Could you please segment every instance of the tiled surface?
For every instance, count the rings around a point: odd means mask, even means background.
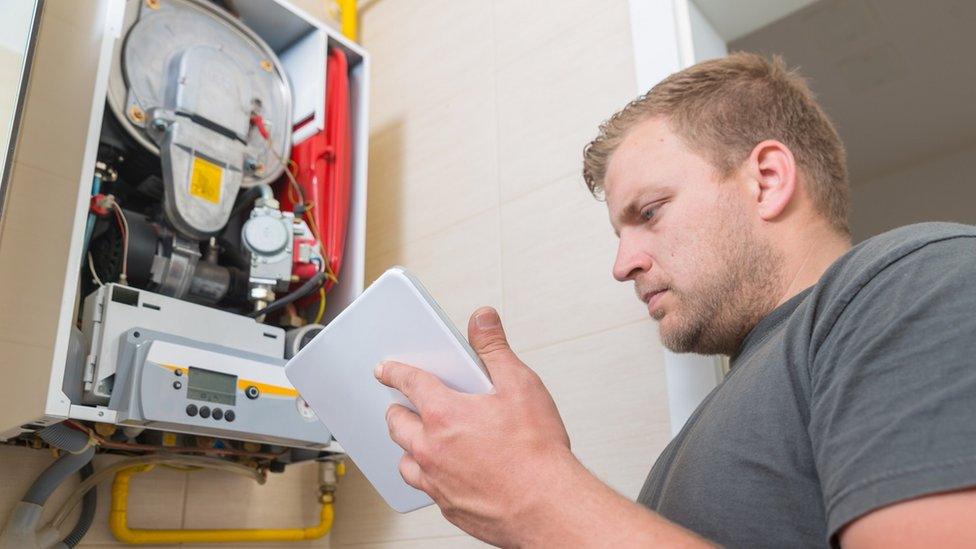
[[[317,464],[313,462],[290,465],[283,474],[269,474],[267,481],[263,486],[245,477],[219,471],[201,471],[188,473],[186,507],[183,524],[184,528],[289,528],[310,526],[316,523],[319,515],[317,473]]]
[[[396,123],[388,126],[374,126],[371,136],[369,170],[370,178],[367,223],[367,238],[371,252],[393,251],[403,244],[431,234],[498,205],[494,99],[490,78],[481,76],[457,94],[408,115]]]
[[[670,438],[667,395],[663,361],[663,349],[659,342],[655,324],[646,319],[623,326],[521,354],[522,360],[537,372],[552,394],[569,433],[573,452],[591,472],[628,498],[636,498],[651,465]]]
[[[251,480],[222,472],[200,471],[189,473],[161,467],[133,476],[128,503],[129,525],[134,528],[283,528],[310,526],[318,520],[316,463],[295,464],[282,474],[271,475],[265,485],[259,485]],[[0,474],[0,517],[5,518],[33,481],[54,459],[49,451],[3,446],[0,450],[0,461],[4,466],[4,474]],[[94,522],[81,547],[116,547],[122,545],[114,539],[108,527],[108,516],[111,498],[111,479],[99,485],[98,506]],[[73,479],[56,491],[46,508],[45,520],[49,519],[78,482]],[[308,542],[290,543],[247,544],[254,547],[328,547],[328,538]],[[95,470],[121,458],[117,456],[97,456]],[[65,525],[73,524],[74,514]],[[196,547],[217,547],[211,544]]]
[[[438,104],[446,98],[458,95],[491,71],[493,57],[491,19],[491,3],[481,0],[383,0],[364,10],[360,24],[362,43],[370,51],[372,60],[370,117],[374,127],[385,126],[409,112],[413,114]]]
[[[497,72],[499,151],[499,179],[504,202],[569,174],[579,177],[583,146],[595,136],[599,124],[637,95],[626,2],[612,1],[581,7],[579,2],[572,3],[575,7],[559,8],[557,19],[565,19],[567,10],[575,13],[574,24],[539,46],[526,49],[515,61],[498,63]],[[503,26],[499,26],[498,43],[512,44],[501,35]],[[551,28],[541,24],[547,17],[531,20],[540,27]]]
[[[464,333],[469,315],[479,306],[488,305],[501,309],[501,292],[500,235],[498,219],[499,211],[494,208],[433,235],[404,245],[397,250],[386,253],[369,255],[366,267],[367,285],[393,265],[404,266],[420,279],[458,328]]]
[[[365,543],[378,544],[419,540],[427,538],[442,538],[464,536],[462,532],[446,520],[434,505],[406,514],[399,514],[391,509],[381,498],[361,473],[354,467],[349,467],[337,494],[338,497],[335,528],[332,534],[332,543],[336,546]]]
[[[608,222],[605,204],[595,200],[575,177],[566,177],[502,206],[502,233],[503,295],[509,339],[515,349],[531,349],[574,338],[646,317],[647,311],[635,296],[631,284],[621,284],[612,278],[611,269],[616,250],[616,239]]]
[[[130,528],[180,528],[185,515],[184,506],[186,483],[186,472],[160,467],[150,471],[133,476],[130,485],[130,496],[128,500],[128,515]],[[112,480],[107,480],[98,486],[98,504],[93,525],[84,539],[82,545],[93,544],[108,544],[121,545],[112,535],[108,525],[108,517],[110,508]],[[116,456],[99,456],[95,463],[96,471],[105,465],[120,458]]]
[[[185,482],[185,473],[166,469],[161,469],[134,477],[131,486],[131,496],[128,504],[130,521],[133,526],[144,525],[160,528],[179,528],[182,520]],[[0,448],[0,461],[3,465],[3,472],[0,476],[0,517],[6,518],[9,512],[35,479],[54,459],[50,451],[4,446]],[[107,519],[109,510],[111,480],[99,486],[97,512],[92,526],[83,541],[82,546],[94,546],[119,545],[109,532]],[[45,521],[50,520],[60,505],[77,485],[77,480],[71,479],[56,491],[45,507]],[[114,456],[98,456],[95,463],[95,470],[119,458]],[[65,522],[65,532],[74,524],[76,513]]]
[[[635,496],[654,458],[669,438],[662,354],[653,325],[630,287],[613,281],[610,273],[616,245],[603,205],[589,195],[579,176],[582,147],[595,135],[598,123],[636,95],[627,3],[622,0],[595,4],[579,0],[524,2],[509,0],[412,3],[406,0],[386,0],[369,5],[363,17],[363,37],[374,61],[367,262],[367,283],[396,263],[415,271],[462,330],[472,309],[482,304],[499,305],[510,341],[552,390],[574,442],[574,451],[593,472],[627,496]],[[466,547],[483,545],[448,523],[435,507],[400,516],[388,507],[353,467],[341,486],[333,542],[335,547]]]

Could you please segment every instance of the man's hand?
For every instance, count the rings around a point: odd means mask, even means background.
[[[493,393],[481,395],[459,393],[446,387],[433,375],[408,365],[388,361],[377,367],[376,376],[383,384],[401,391],[415,406],[419,415],[400,405],[392,405],[387,415],[391,436],[406,452],[400,463],[400,473],[408,484],[429,494],[441,509],[446,518],[466,531],[488,542],[500,545],[519,545],[518,536],[532,516],[540,512],[556,483],[566,483],[574,464],[567,433],[551,396],[538,376],[521,361],[509,347],[497,311],[482,307],[471,316],[468,327],[469,341],[486,366],[494,386]]]
[[[376,375],[383,384],[401,391],[414,405],[420,414],[393,404],[386,415],[392,439],[406,451],[398,469],[408,484],[429,494],[447,519],[475,537],[499,546],[566,547],[707,547],[706,541],[617,494],[587,471],[572,454],[566,430],[549,392],[538,377],[510,349],[496,311],[482,307],[469,319],[469,340],[489,371],[495,390],[488,395],[461,394],[446,387],[434,375],[401,363],[387,362],[377,366]]]

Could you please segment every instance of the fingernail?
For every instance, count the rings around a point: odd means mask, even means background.
[[[380,362],[374,369],[374,375],[377,379],[381,379],[384,367],[385,362]]]
[[[496,311],[491,308],[487,308],[477,314],[475,318],[476,327],[483,329],[487,329],[496,327],[500,325],[500,320]]]

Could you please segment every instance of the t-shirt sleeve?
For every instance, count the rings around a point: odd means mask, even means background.
[[[843,526],[873,510],[910,498],[976,486],[976,238],[961,237],[930,243],[889,264],[854,292],[810,360],[810,432],[817,471],[820,477],[831,540]]]

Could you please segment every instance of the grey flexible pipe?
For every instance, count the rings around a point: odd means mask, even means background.
[[[71,548],[76,547],[87,533],[93,522],[97,505],[97,490],[90,490],[83,496],[81,511],[76,524],[69,534],[65,537],[62,543],[65,547]],[[79,471],[82,481],[93,475],[94,470],[90,462],[82,467]]]
[[[63,483],[66,479],[80,470],[83,466],[91,461],[95,451],[93,446],[86,447],[88,443],[88,436],[62,424],[57,424],[39,431],[38,436],[50,445],[66,451],[61,457],[46,469],[41,474],[29,488],[22,501],[42,506],[59,485]]]
[[[73,429],[62,423],[58,423],[41,430],[37,434],[42,440],[50,445],[69,452],[78,452],[88,444],[88,436],[83,432]]]

